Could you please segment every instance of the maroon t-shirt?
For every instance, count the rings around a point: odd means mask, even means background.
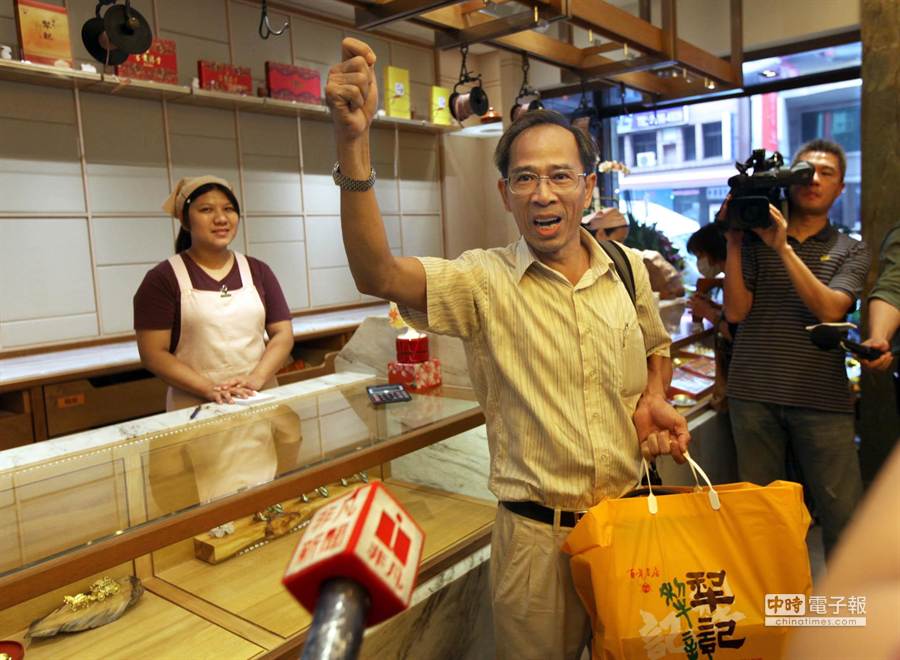
[[[170,352],[175,352],[180,336],[180,290],[176,276],[171,264],[166,260],[147,272],[133,299],[134,330],[158,330],[171,329]],[[290,310],[275,275],[265,263],[247,255],[253,283],[259,294],[265,309],[265,325],[291,319]],[[194,289],[206,291],[219,291],[224,284],[230,291],[240,289],[242,285],[239,267],[236,258],[231,270],[222,280],[216,281],[190,258],[186,253],[181,253]]]

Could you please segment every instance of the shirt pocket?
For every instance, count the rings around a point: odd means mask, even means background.
[[[635,320],[630,320],[621,330],[622,365],[621,363],[622,381],[621,395],[629,397],[641,394],[647,386],[647,361],[643,335],[639,323]]]

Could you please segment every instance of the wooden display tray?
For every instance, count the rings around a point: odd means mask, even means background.
[[[32,641],[26,648],[26,658],[41,660],[57,660],[61,658],[252,658],[262,655],[266,649],[249,641],[238,633],[227,630],[202,616],[184,609],[176,603],[158,595],[147,588],[149,580],[144,580],[145,591],[138,602],[119,619],[103,627],[75,634],[62,634],[52,638]],[[0,638],[21,640],[30,621],[39,618],[61,604],[63,595],[72,594],[82,590],[95,579],[104,575],[119,576],[131,573],[132,565],[128,563],[36,598],[0,613]]]
[[[210,608],[217,609],[218,623],[230,628],[229,622],[242,623],[241,635],[273,650],[291,638],[298,645],[312,618],[281,586],[281,577],[301,534],[295,533],[275,540],[259,548],[218,565],[211,565],[194,558],[192,540],[173,545],[152,554],[156,579],[147,582],[148,590],[158,592],[188,610],[208,617]],[[493,503],[410,483],[387,480],[390,490],[425,531],[425,545],[418,583],[434,575],[460,558],[489,543],[497,505]]]
[[[239,659],[280,656],[300,648],[312,617],[281,587],[282,574],[301,535],[296,532],[219,565],[210,565],[194,557],[192,538],[152,553],[155,576],[142,577],[145,592],[138,603],[117,621],[97,629],[32,642],[27,649],[27,658],[197,658],[201,657]],[[418,580],[419,584],[490,542],[496,504],[405,482],[386,480],[391,491],[426,532],[426,541]],[[101,575],[119,576],[132,573],[133,565],[129,562],[0,612],[0,639],[21,639],[29,622],[57,607],[64,595],[79,592]],[[139,558],[134,562],[139,574],[149,569],[147,558]]]

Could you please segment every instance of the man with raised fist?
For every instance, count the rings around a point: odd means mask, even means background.
[[[572,584],[568,558],[559,548],[581,513],[605,497],[619,497],[639,480],[642,459],[668,453],[681,462],[690,438],[685,420],[666,402],[665,391],[670,377],[669,338],[656,310],[646,269],[638,256],[622,250],[620,267],[581,225],[582,212],[591,202],[597,154],[593,142],[558,113],[542,110],[525,112],[502,136],[495,154],[499,193],[521,232],[521,239],[504,248],[469,250],[455,259],[396,257],[391,254],[373,188],[375,177],[370,158],[369,129],[378,107],[373,52],[365,43],[348,37],[342,44],[343,61],[330,70],[325,94],[334,121],[338,158],[332,174],[341,191],[341,218],[344,244],[353,276],[359,291],[397,302],[402,315],[413,327],[463,339],[473,388],[485,414],[491,460],[489,486],[500,502],[492,539],[491,582],[497,658],[578,658],[589,636],[590,622]]]

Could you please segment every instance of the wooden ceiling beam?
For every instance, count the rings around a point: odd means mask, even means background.
[[[452,29],[435,32],[435,45],[440,49],[444,50],[461,46],[496,40],[503,37],[533,29],[542,22],[552,23],[565,17],[551,8],[536,5],[534,9],[527,9],[504,18],[489,19],[461,30]]]
[[[578,25],[618,42],[625,43],[647,55],[654,55],[673,60],[701,76],[707,76],[722,84],[733,86],[741,86],[741,77],[735,76],[731,63],[677,37],[676,28],[674,0],[662,0],[663,23],[669,29],[663,30],[603,0],[542,0],[560,12],[568,11],[568,19]]]
[[[393,0],[387,3],[355,8],[355,27],[360,30],[371,30],[397,21],[410,19],[420,14],[448,5],[458,4],[461,0]]]

